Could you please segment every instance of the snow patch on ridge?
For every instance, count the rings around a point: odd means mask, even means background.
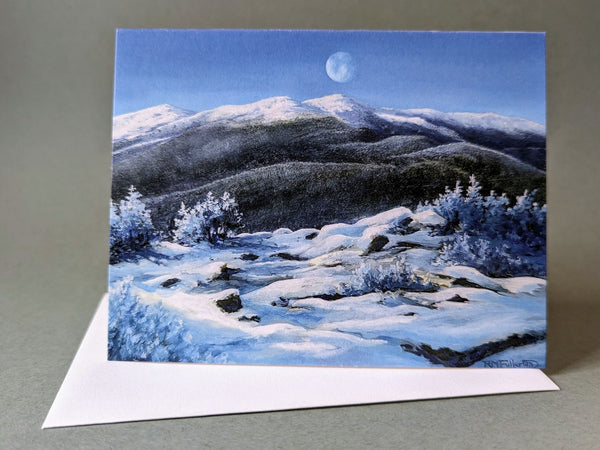
[[[295,119],[301,117],[309,117],[318,115],[318,111],[313,108],[309,108],[290,98],[285,96],[279,96],[266,99],[253,103],[242,105],[226,105],[196,114],[194,118],[199,120],[208,122],[225,121],[241,121],[260,120],[267,123],[278,121]]]
[[[398,114],[405,114],[406,116],[422,118],[429,121],[442,121],[454,126],[465,127],[484,130],[491,129],[502,131],[508,133],[514,133],[523,132],[540,135],[545,135],[546,129],[544,125],[526,119],[515,117],[510,117],[491,112],[487,113],[453,112],[448,113],[430,109],[425,108],[419,109],[398,110]]]
[[[132,140],[153,132],[166,125],[172,124],[184,118],[192,116],[195,113],[167,104],[163,104],[157,106],[148,108],[138,111],[117,116],[113,120],[113,141],[128,140]]]

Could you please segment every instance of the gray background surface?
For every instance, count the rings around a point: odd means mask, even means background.
[[[599,6],[595,1],[343,1],[254,1],[0,0],[0,448],[549,448],[600,448],[600,374],[599,221],[600,158],[598,154],[600,88]],[[40,431],[41,426],[106,285],[114,29],[119,28],[329,28],[547,31],[548,68],[549,288],[549,375],[563,388],[561,392],[539,393],[202,418],[196,418]]]

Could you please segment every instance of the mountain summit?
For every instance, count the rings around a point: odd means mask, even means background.
[[[149,134],[161,127],[165,125],[171,124],[183,118],[191,116],[196,113],[192,111],[186,110],[167,104],[160,105],[148,108],[138,111],[117,116],[113,120],[113,141],[127,140],[131,140],[141,136]]]
[[[299,117],[314,116],[321,112],[306,106],[286,96],[278,96],[269,98],[248,104],[242,105],[226,105],[196,114],[195,118],[204,122],[212,122],[229,120],[238,122],[245,121],[259,121],[265,123],[286,120],[292,120]]]

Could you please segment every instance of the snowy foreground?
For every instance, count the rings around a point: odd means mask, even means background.
[[[472,268],[441,263],[439,257],[443,237],[436,232],[445,220],[428,208],[416,214],[405,208],[397,208],[350,224],[327,225],[321,229],[281,230],[239,235],[218,246],[205,243],[192,248],[166,242],[155,244],[145,257],[134,262],[124,262],[110,266],[112,325],[122,327],[130,353],[125,359],[167,360],[222,363],[363,366],[436,367],[451,366],[492,367],[543,367],[545,359],[546,299],[546,280],[532,277],[490,278]],[[135,328],[149,319],[132,306],[120,309],[118,290],[130,284],[128,295],[136,305],[149,305],[159,311],[156,321],[177,322],[175,331],[161,323]],[[399,275],[405,276],[402,288],[386,289],[386,282]],[[135,310],[137,315],[129,318],[120,316]],[[165,335],[159,338],[147,330],[159,331]]]

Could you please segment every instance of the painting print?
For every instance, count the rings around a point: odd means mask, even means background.
[[[117,360],[191,362],[198,363],[384,367],[544,367],[546,343],[546,227],[545,36],[539,33],[210,30],[121,30],[117,32],[112,153],[113,166],[110,236],[108,359]]]

